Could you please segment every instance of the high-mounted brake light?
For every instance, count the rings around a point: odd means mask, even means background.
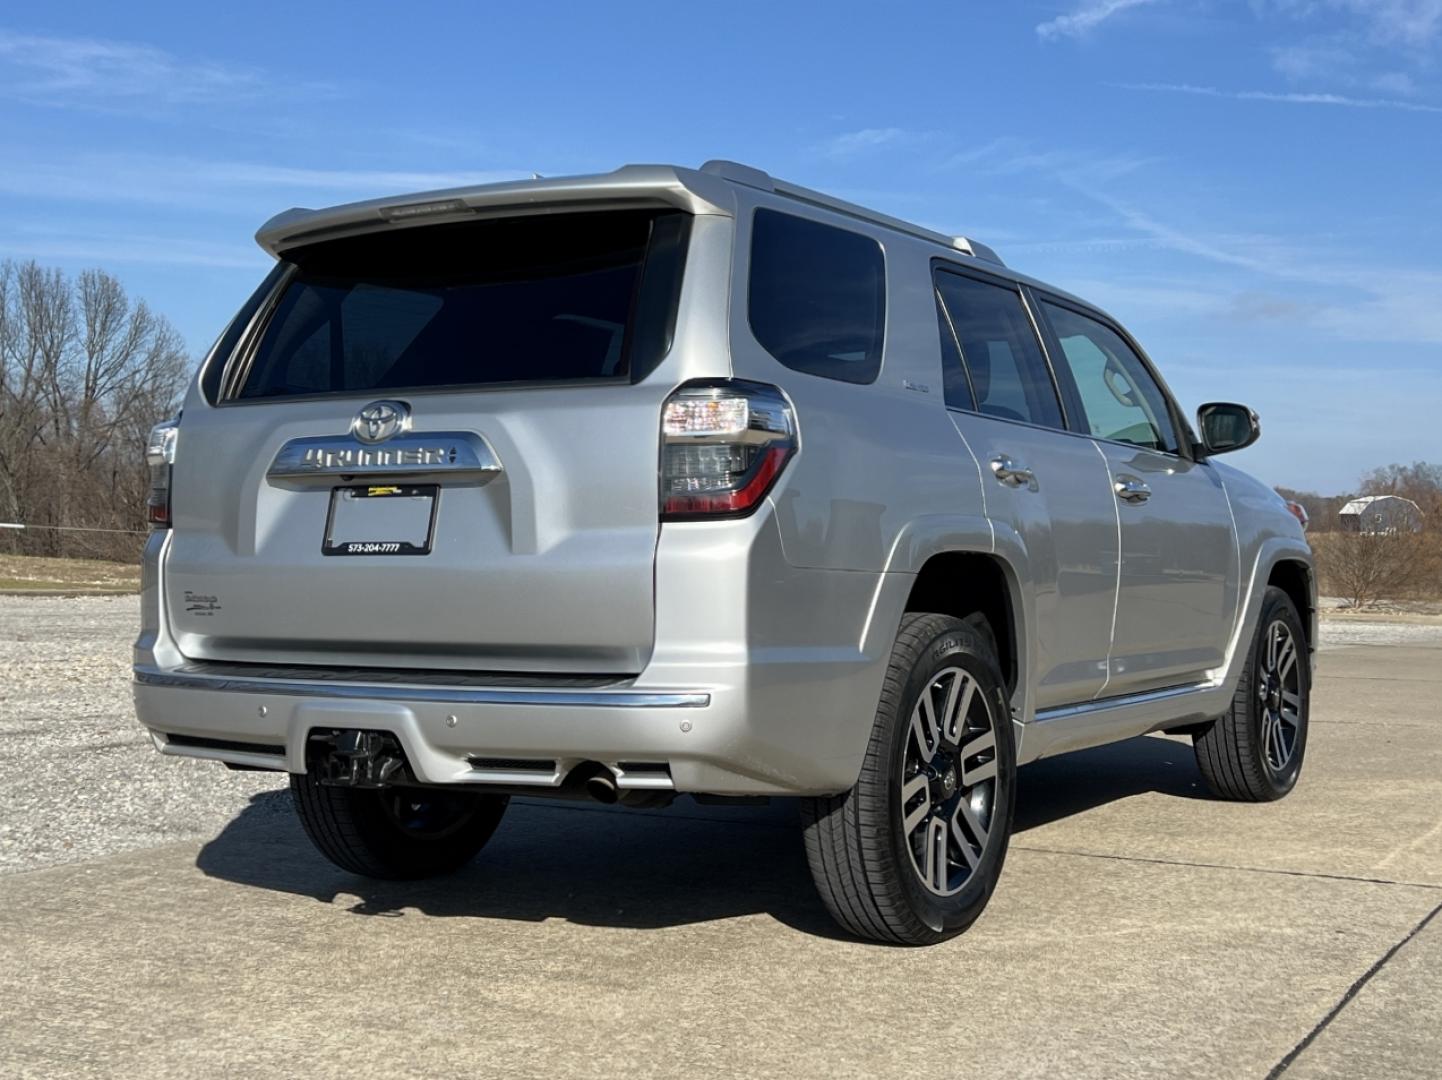
[[[146,446],[146,460],[150,473],[150,491],[147,503],[147,521],[152,529],[168,528],[171,523],[170,505],[171,471],[175,458],[178,430],[178,419],[161,422],[151,429]]]
[[[660,510],[663,521],[741,515],[752,512],[768,492],[797,447],[795,416],[788,402],[776,387],[738,380],[718,380],[685,384],[668,399],[663,407]]]

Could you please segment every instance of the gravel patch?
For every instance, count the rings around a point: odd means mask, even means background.
[[[1387,645],[1428,647],[1442,645],[1442,625],[1396,621],[1367,621],[1348,619],[1323,619],[1320,623],[1320,642],[1323,647],[1351,645]]]
[[[134,718],[130,687],[130,646],[138,625],[139,597],[0,597],[0,874],[19,872],[182,840],[211,838],[245,808],[282,817],[293,816],[281,774],[230,772],[217,763],[160,756]],[[1442,646],[1442,626],[1324,619],[1321,632],[1323,646],[1364,645]]]
[[[213,837],[258,794],[284,787],[281,774],[231,772],[219,764],[160,756],[134,717],[130,685],[130,649],[139,621],[139,599],[135,596],[68,598],[0,596],[0,870],[0,874],[29,870],[182,840]],[[289,798],[257,799],[256,807],[289,815]]]

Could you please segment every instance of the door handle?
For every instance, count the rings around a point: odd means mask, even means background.
[[[1115,477],[1114,490],[1117,497],[1121,500],[1129,503],[1138,504],[1146,502],[1151,497],[1151,489],[1145,482],[1133,476],[1122,474]]]
[[[1017,463],[1010,457],[1006,455],[999,455],[990,459],[990,466],[995,476],[1001,483],[1014,487],[1031,486],[1035,484],[1035,476],[1031,469]]]

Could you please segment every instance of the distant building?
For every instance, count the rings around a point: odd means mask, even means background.
[[[1377,495],[1356,498],[1345,504],[1339,513],[1342,530],[1372,535],[1390,535],[1406,532],[1417,532],[1422,529],[1423,513],[1417,504],[1411,500],[1395,495]]]

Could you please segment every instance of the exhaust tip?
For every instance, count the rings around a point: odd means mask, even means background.
[[[584,789],[589,796],[598,802],[609,805],[615,804],[620,796],[614,775],[607,769],[603,769],[588,776],[584,782]]]

